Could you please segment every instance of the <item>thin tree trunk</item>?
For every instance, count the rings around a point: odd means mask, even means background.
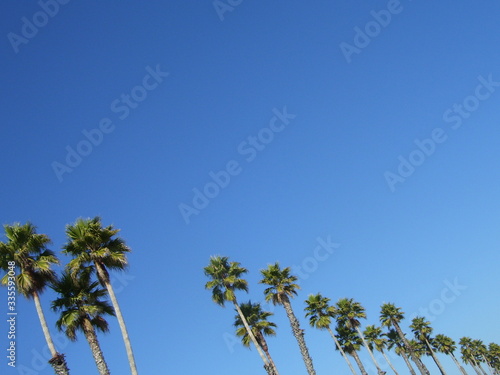
[[[487,375],[486,371],[483,369],[480,362],[477,362],[478,366],[478,367],[481,371],[483,374],[483,375]]]
[[[473,363],[469,364],[472,366],[475,371],[477,375],[483,375],[480,371],[477,365],[478,364]]]
[[[99,278],[104,284],[107,290],[116,315],[125,345],[130,368],[132,375],[138,375],[134,356],[130,340],[128,334],[124,319],[113,289],[111,284],[109,280],[109,275],[106,269],[102,265],[95,261],[96,270],[98,274]]]
[[[336,337],[330,327],[327,327],[328,330],[333,339],[334,340],[337,347],[341,353],[348,365],[353,375],[357,375],[353,367],[346,354],[342,348]]]
[[[309,354],[304,338],[304,334],[302,329],[300,329],[300,325],[297,319],[292,310],[290,302],[288,298],[284,298],[282,302],[285,309],[292,328],[292,332],[295,337],[297,341],[307,370],[309,375],[316,375],[313,365],[312,360]]]
[[[32,295],[40,322],[42,329],[44,335],[49,349],[52,357],[48,362],[54,368],[55,374],[60,375],[69,375],[69,371],[64,355],[57,352],[49,331],[47,323],[40,301],[39,296],[37,292],[33,292]]]
[[[83,323],[83,328],[84,334],[88,342],[90,347],[98,370],[100,375],[111,375],[109,370],[100,347],[96,333],[89,319],[85,317]]]
[[[275,374],[278,374],[278,371],[276,366],[270,354],[268,346],[264,336],[261,332],[258,332],[257,336],[256,337],[257,340],[261,346],[263,350],[266,354],[268,358],[269,362],[272,367]]]
[[[411,375],[416,375],[416,373],[412,366],[410,361],[409,361],[408,357],[404,351],[405,349],[401,347],[400,349],[401,351],[401,355],[403,358],[406,364],[410,371]]]
[[[425,338],[425,342],[430,352],[433,359],[440,371],[442,375],[447,375],[438,358],[436,354],[432,348],[427,338]]]
[[[389,366],[390,366],[392,370],[395,374],[395,375],[399,375],[398,373],[387,356],[383,350],[381,350],[381,352]]]
[[[372,352],[369,347],[365,339],[363,334],[360,329],[359,326],[355,326],[356,330],[362,341],[371,358],[377,369],[378,374],[380,375],[384,375],[387,373],[384,371],[382,371]]]
[[[429,375],[428,370],[424,368],[423,364],[415,354],[404,334],[400,328],[398,323],[392,320],[392,323],[397,332],[401,339],[405,347],[409,353],[411,358],[413,361],[417,366],[422,375]]]
[[[451,351],[450,355],[457,366],[462,374],[464,375],[468,375],[464,368],[461,365],[456,358],[452,352]]]
[[[493,372],[491,367],[490,364],[487,359],[484,355],[485,354],[481,354],[481,356],[486,364],[491,375],[493,375]]]
[[[354,348],[351,354],[355,360],[360,370],[362,375],[368,375],[356,351]]]

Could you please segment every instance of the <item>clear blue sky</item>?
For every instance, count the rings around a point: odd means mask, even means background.
[[[250,294],[238,294],[239,300],[263,300],[258,270],[275,261],[309,270],[301,280],[302,291],[292,303],[303,326],[318,374],[349,374],[327,333],[309,329],[302,310],[308,294],[320,292],[333,300],[352,296],[367,308],[367,324],[377,324],[380,303],[394,302],[408,314],[431,307],[434,330],[458,340],[462,335],[498,343],[500,211],[498,195],[500,144],[500,35],[498,2],[442,0],[431,4],[419,1],[244,1],[220,16],[210,1],[131,2],[72,1],[47,8],[54,16],[45,16],[37,2],[4,2],[1,13],[2,108],[0,215],[2,224],[31,221],[53,239],[52,249],[58,252],[65,241],[64,226],[79,217],[101,216],[104,223],[116,225],[132,250],[127,280],[115,282],[141,374],[263,374],[258,353],[235,344],[231,353],[224,340],[224,332],[232,332],[233,309],[212,304],[202,270],[213,253],[226,255],[249,269]],[[306,374],[283,309],[276,307],[274,317],[279,335],[268,342],[281,374]],[[45,345],[33,304],[19,300],[18,364],[34,369],[32,361]],[[109,366],[113,374],[128,374],[125,351],[116,321],[111,320],[111,334],[99,336]],[[73,375],[98,374],[84,336],[75,343],[61,345]],[[315,254],[325,260],[313,261],[319,237],[340,244],[326,260],[324,251]],[[57,318],[49,309],[52,292],[43,294],[43,305],[51,326]],[[214,197],[193,206],[196,188]],[[219,174],[223,188],[216,188],[210,176],[228,168],[233,175]],[[19,374],[7,367],[2,358],[1,374]],[[443,359],[451,374],[456,373],[452,362]],[[0,348],[7,345],[6,334],[1,334]],[[33,373],[52,374],[47,366]],[[6,332],[6,322],[0,318],[0,332]],[[434,374],[437,370],[430,360],[425,360]],[[361,29],[374,37],[357,35]],[[94,136],[92,145],[83,133]],[[402,374],[405,364],[396,360]],[[456,284],[452,293],[446,283]]]

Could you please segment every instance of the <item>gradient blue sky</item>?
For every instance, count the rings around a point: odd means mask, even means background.
[[[52,249],[58,251],[65,242],[64,227],[79,217],[101,216],[105,224],[115,224],[132,250],[127,278],[115,282],[141,374],[246,374],[264,373],[256,351],[225,343],[224,334],[232,332],[233,310],[212,304],[202,269],[214,253],[226,255],[249,269],[250,294],[238,294],[239,300],[263,301],[263,287],[258,284],[260,269],[273,262],[310,270],[300,281],[302,289],[292,304],[304,328],[317,374],[349,374],[327,333],[309,329],[302,311],[307,295],[319,292],[330,298],[353,297],[367,307],[367,324],[378,324],[379,304],[393,301],[409,314],[431,306],[436,312],[444,295],[441,312],[432,316],[434,330],[458,340],[462,335],[498,343],[500,234],[499,167],[500,88],[495,84],[477,89],[481,78],[500,83],[500,5],[493,1],[401,1],[389,23],[347,62],[339,46],[343,43],[354,45],[355,27],[362,29],[374,19],[371,12],[387,9],[388,1],[314,1],[243,1],[221,20],[211,1],[127,2],[70,1],[15,52],[7,34],[22,35],[23,17],[31,21],[41,8],[35,1],[4,2],[1,14],[2,110],[0,213],[1,223],[31,221],[53,239]],[[19,299],[18,364],[37,370],[28,374],[53,374],[48,365],[37,369],[37,354],[46,345],[32,304]],[[278,325],[278,336],[269,340],[270,350],[282,374],[306,373],[283,310],[276,307],[274,320]],[[187,225],[178,208],[181,203],[191,206],[195,189],[203,190],[214,174],[234,160],[240,171]],[[85,138],[82,132],[98,128],[104,118],[111,120],[111,130],[73,170],[57,178],[52,163],[65,163],[68,147],[75,149]],[[142,83],[149,67],[170,73],[126,117],[111,104]],[[99,337],[112,374],[125,374],[129,371],[118,325],[110,318],[111,333]],[[59,350],[65,353],[73,375],[98,374],[84,336],[75,343],[62,342]],[[274,111],[285,107],[295,118],[248,162],[248,136],[265,135]],[[385,173],[399,173],[401,158],[422,164],[390,188]],[[421,156],[414,141],[428,139],[438,127],[442,134],[431,155]],[[340,244],[327,259],[312,263],[319,238]],[[52,292],[43,294],[43,304],[51,326],[57,318],[49,309]],[[1,374],[23,374],[8,367],[2,358]],[[6,311],[6,289],[0,289],[0,309]],[[449,282],[465,286],[451,294],[446,289]],[[469,108],[457,122],[458,104]],[[451,361],[443,359],[451,375],[456,372]],[[6,334],[1,334],[0,347],[7,347]],[[6,322],[0,318],[0,332],[6,332]],[[433,373],[437,371],[430,359],[425,360]],[[403,375],[404,362],[394,360]]]

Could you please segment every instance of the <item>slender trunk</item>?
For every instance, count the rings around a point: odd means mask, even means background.
[[[109,275],[106,269],[102,265],[95,261],[96,270],[99,278],[104,284],[107,290],[116,315],[125,345],[130,368],[132,375],[138,375],[134,356],[130,340],[128,334],[124,319],[113,289],[111,284],[109,280]]]
[[[477,362],[478,367],[481,371],[483,374],[483,375],[487,375],[486,371],[483,369],[480,362]]]
[[[463,368],[456,358],[453,353],[450,353],[450,355],[462,374],[463,375],[468,375],[464,368]]]
[[[83,324],[83,331],[91,349],[96,365],[100,375],[110,375],[110,372],[106,363],[101,349],[98,340],[96,333],[89,319],[84,317]]]
[[[479,370],[478,365],[477,367],[477,362],[472,357],[472,362],[470,364],[473,368],[477,375],[483,375]]]
[[[385,359],[388,364],[392,370],[395,374],[395,375],[399,375],[398,373],[387,356],[383,350],[381,350],[381,352]]]
[[[356,350],[353,349],[352,353],[349,353],[352,355],[360,370],[362,375],[368,375],[356,351]]]
[[[493,375],[493,372],[489,362],[488,361],[486,357],[482,354],[481,355],[481,356],[486,364],[491,375]]]
[[[257,332],[256,338],[258,342],[261,346],[263,351],[264,351],[268,358],[270,364],[273,370],[273,373],[278,374],[278,371],[276,366],[270,354],[268,346],[264,336],[261,332]]]
[[[298,343],[307,371],[309,375],[316,375],[313,365],[312,360],[309,354],[304,338],[304,334],[302,329],[300,329],[300,325],[296,317],[293,312],[290,302],[288,298],[283,298],[282,302],[285,309],[292,328],[292,332],[296,339]]]
[[[384,371],[382,371],[372,352],[369,347],[365,339],[363,334],[360,329],[359,326],[356,326],[355,328],[363,343],[377,369],[377,371],[379,375],[384,375],[387,373]]]
[[[429,375],[428,370],[424,369],[424,368],[423,364],[415,354],[404,334],[396,321],[392,321],[392,323],[403,343],[410,356],[413,361],[417,366],[422,375]]]
[[[337,347],[341,353],[348,365],[353,375],[357,375],[353,367],[346,354],[342,348],[336,337],[330,327],[327,327],[328,330],[333,339],[334,340]]]
[[[432,348],[426,337],[425,339],[425,343],[430,352],[433,359],[440,371],[442,375],[447,375],[438,358],[436,354]]]
[[[39,296],[37,292],[33,292],[32,295],[35,305],[42,329],[44,335],[49,349],[52,357],[48,362],[52,366],[54,370],[56,375],[69,375],[69,369],[68,369],[64,355],[57,352],[49,331],[48,327],[43,311],[40,301]]]
[[[404,348],[401,347],[400,349],[401,351],[401,355],[403,358],[406,364],[410,371],[410,374],[412,375],[416,375],[416,373],[412,366],[406,353]]]

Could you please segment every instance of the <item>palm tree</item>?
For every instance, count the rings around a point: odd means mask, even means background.
[[[406,364],[409,369],[411,375],[416,375],[416,374],[408,358],[407,353],[407,349],[401,339],[399,335],[395,329],[391,328],[388,332],[384,334],[387,338],[388,342],[387,346],[389,350],[395,347],[395,353],[403,358]]]
[[[431,342],[433,348],[439,352],[443,353],[450,356],[463,375],[468,375],[455,356],[454,352],[456,349],[456,344],[451,338],[441,334],[438,334]]]
[[[461,345],[461,349],[462,359],[465,364],[470,364],[478,375],[484,375],[484,371],[478,362],[476,358],[476,354],[472,338],[466,337],[462,337],[459,342],[459,345]]]
[[[399,324],[404,318],[404,314],[401,308],[397,307],[392,303],[386,303],[381,306],[381,312],[380,319],[382,326],[390,327],[392,326],[397,332],[403,344],[410,356],[413,361],[417,366],[422,375],[430,375],[429,371],[421,361],[415,354],[410,346],[409,342],[405,336]]]
[[[132,375],[137,375],[137,369],[131,344],[123,316],[113,288],[111,284],[108,270],[124,270],[128,264],[126,256],[130,249],[120,237],[114,237],[120,231],[112,226],[103,227],[99,216],[92,219],[79,219],[72,225],[66,226],[66,233],[69,241],[63,247],[63,253],[69,254],[74,257],[68,264],[68,268],[73,276],[82,269],[90,265],[95,272],[99,281],[106,289],[108,293],[116,315],[123,338]]]
[[[488,350],[486,346],[484,344],[482,340],[473,340],[472,343],[476,356],[479,366],[484,373],[486,374],[486,373],[482,368],[480,364],[482,362],[486,363],[487,366],[491,374],[493,373],[492,369],[489,362],[487,358]]]
[[[367,342],[371,351],[374,348],[380,352],[384,357],[386,361],[396,375],[400,375],[398,373],[385,353],[384,349],[386,349],[388,345],[388,340],[384,336],[381,328],[374,325],[370,325],[365,328],[364,335]]]
[[[353,357],[358,366],[360,370],[362,375],[368,375],[359,357],[358,352],[362,344],[361,338],[357,335],[356,331],[351,328],[348,328],[344,325],[337,325],[336,329],[337,333],[336,337],[342,349],[347,353]]]
[[[352,299],[342,298],[336,304],[337,310],[338,312],[337,319],[339,323],[344,325],[348,328],[351,328],[357,331],[357,332],[377,369],[378,375],[384,375],[386,372],[381,369],[373,354],[368,345],[360,328],[360,323],[359,319],[366,318],[365,308],[358,302],[357,302]]]
[[[488,346],[488,354],[489,360],[496,374],[500,373],[500,345],[499,345],[495,343],[490,343]]]
[[[327,329],[335,343],[337,348],[341,353],[353,374],[353,375],[357,375],[352,365],[342,347],[330,327],[332,318],[335,319],[337,315],[337,312],[334,306],[329,305],[330,298],[324,297],[319,293],[315,295],[310,295],[306,301],[305,301],[307,305],[305,309],[306,313],[306,317],[309,317],[309,322],[311,326],[320,329]]]
[[[307,370],[309,375],[316,375],[312,360],[305,342],[304,336],[304,332],[300,327],[300,325],[293,311],[291,304],[290,299],[297,295],[297,289],[301,289],[295,282],[299,279],[290,273],[291,269],[288,267],[281,269],[277,261],[274,265],[269,265],[267,269],[260,270],[263,277],[260,283],[270,286],[264,291],[266,301],[272,301],[274,305],[283,305],[291,325],[292,331],[297,341]]]
[[[241,267],[239,262],[229,262],[229,257],[215,256],[211,256],[209,265],[204,268],[204,274],[211,279],[205,285],[205,289],[212,289],[212,300],[220,306],[224,306],[226,302],[232,302],[242,322],[245,327],[250,338],[257,350],[261,358],[264,363],[264,367],[269,375],[278,374],[270,363],[269,359],[263,351],[247,321],[237,301],[235,293],[236,290],[242,290],[248,293],[248,283],[240,276],[248,272],[245,268]]]
[[[251,300],[247,303],[242,303],[240,307],[242,312],[256,339],[262,349],[266,354],[272,367],[277,372],[276,366],[269,352],[268,346],[264,336],[276,336],[275,328],[277,327],[275,323],[268,321],[268,318],[274,314],[270,312],[264,311],[259,303],[251,303]],[[237,327],[236,335],[242,338],[242,344],[250,348],[251,339],[238,313],[235,317],[235,321],[234,326]]]
[[[108,324],[103,315],[114,315],[114,311],[112,307],[108,302],[100,299],[106,295],[106,290],[98,288],[99,282],[90,282],[90,272],[87,270],[74,277],[67,272],[64,272],[60,280],[54,282],[52,286],[53,290],[59,294],[58,298],[52,302],[52,310],[61,312],[56,325],[60,331],[64,331],[67,337],[72,341],[76,341],[76,331],[82,331],[89,344],[100,375],[109,375],[110,373],[106,363],[95,331],[108,332]]]
[[[425,344],[433,359],[440,371],[442,375],[446,375],[446,373],[431,345],[430,342],[432,339],[430,336],[433,330],[431,326],[430,327],[430,322],[426,321],[424,317],[415,317],[412,321],[410,327],[415,336],[415,338]]]
[[[24,226],[18,223],[4,226],[7,239],[7,243],[0,242],[0,268],[5,271],[9,271],[9,265],[15,265],[16,269],[16,283],[18,292],[27,298],[34,301],[36,309],[47,345],[52,356],[49,362],[57,375],[68,375],[69,371],[64,354],[58,353],[51,337],[39,297],[43,292],[48,284],[55,280],[55,273],[52,269],[52,265],[59,264],[59,261],[53,252],[46,247],[51,242],[48,236],[44,234],[37,234],[35,226],[28,222]],[[8,285],[9,275],[7,272],[1,281],[3,285]]]

